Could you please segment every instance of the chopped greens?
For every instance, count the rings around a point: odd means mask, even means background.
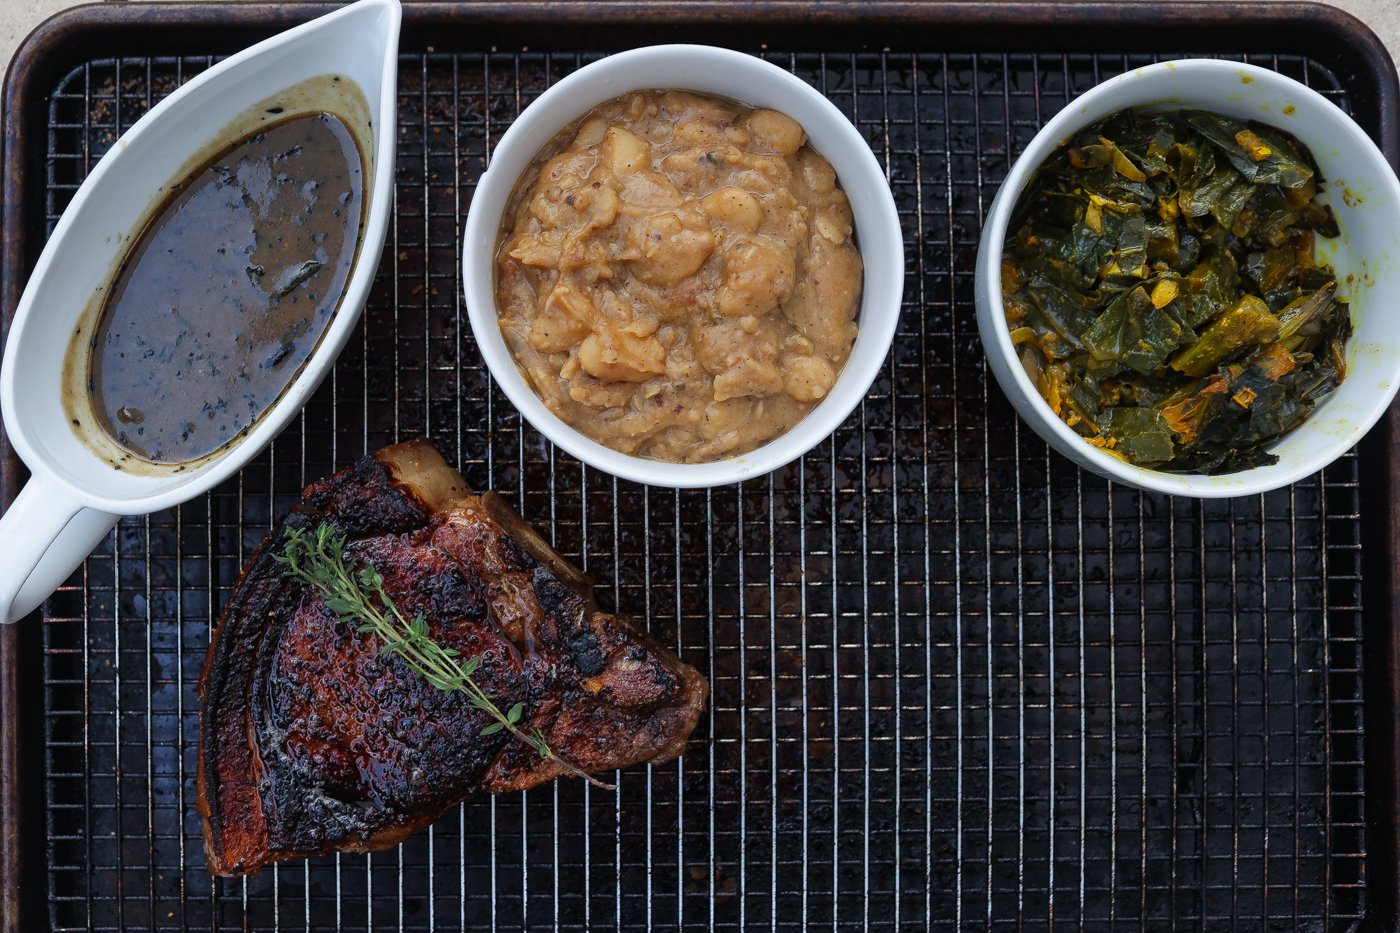
[[[1315,238],[1339,235],[1331,210],[1316,199],[1320,177],[1310,153],[1296,139],[1273,127],[1193,110],[1151,114],[1129,109],[1084,130],[1059,148],[1038,171],[1016,209],[1002,264],[1006,317],[1020,361],[1051,409],[1088,442],[1131,463],[1163,470],[1212,474],[1233,472],[1277,461],[1264,447],[1299,425],[1345,377],[1345,344],[1351,333],[1349,309],[1337,293],[1335,272],[1314,258]]]

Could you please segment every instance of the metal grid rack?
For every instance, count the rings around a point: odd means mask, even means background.
[[[859,411],[801,463],[737,488],[690,492],[641,488],[581,467],[531,430],[487,379],[462,316],[457,242],[474,182],[502,129],[539,91],[592,56],[527,54],[407,55],[401,59],[397,215],[364,324],[304,416],[234,481],[175,511],[125,521],[43,613],[44,789],[49,922],[56,929],[398,929],[616,926],[923,928],[940,924],[1335,928],[1364,913],[1358,464],[1354,455],[1293,488],[1241,501],[1203,503],[1137,494],[1079,472],[1025,429],[987,376],[972,316],[972,270],[981,217],[997,184],[1037,127],[1076,93],[1146,58],[1039,55],[764,54],[822,88],[855,122],[889,170],[908,242],[905,308],[893,355]],[[470,801],[392,852],[287,863],[246,880],[214,881],[205,871],[194,799],[197,686],[211,619],[226,601],[241,565],[300,486],[383,443],[428,434],[477,486],[499,490],[565,554],[600,579],[600,599],[633,614],[711,679],[714,700],[681,762],[620,773],[616,795],[566,781],[522,795]],[[87,170],[140,113],[211,62],[206,57],[94,60],[65,75],[49,98],[47,213],[51,224]],[[1347,106],[1334,76],[1305,59],[1253,58],[1308,82]]]

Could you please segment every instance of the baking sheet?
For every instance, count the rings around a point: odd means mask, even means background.
[[[178,509],[124,522],[34,623],[0,633],[6,839],[7,914],[55,928],[725,927],[1127,924],[1328,927],[1393,915],[1393,797],[1393,653],[1385,654],[1394,570],[1372,541],[1386,542],[1391,476],[1355,453],[1294,488],[1235,502],[1197,503],[1129,492],[1077,471],[1022,427],[986,372],[972,314],[972,268],[981,217],[1013,156],[1068,98],[1131,66],[1199,49],[1279,69],[1324,91],[1395,154],[1394,74],[1344,19],[1255,3],[1186,31],[1182,7],[1046,8],[1032,14],[990,5],[876,4],[758,5],[745,12],[742,44],[819,86],[852,118],[889,170],[908,244],[905,308],[893,355],[864,403],[832,439],[773,477],[707,493],[648,490],[581,467],[524,424],[484,373],[460,308],[458,238],[473,186],[498,135],[544,86],[612,48],[725,32],[704,7],[520,4],[460,7],[408,6],[400,79],[397,216],[364,324],[304,416],[234,481]],[[475,486],[499,490],[565,554],[599,578],[602,600],[634,615],[711,678],[714,702],[680,763],[622,772],[615,796],[567,782],[518,796],[471,801],[393,851],[289,863],[244,881],[215,881],[204,871],[193,787],[198,675],[212,615],[225,603],[242,563],[301,485],[385,443],[428,434]],[[126,125],[219,54],[313,13],[315,7],[121,5],[79,10],[27,47],[7,86],[5,308],[12,312],[23,270],[83,175]],[[587,49],[549,48],[538,26],[551,16],[575,21],[546,41],[590,43]]]

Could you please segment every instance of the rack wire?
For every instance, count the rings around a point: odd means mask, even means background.
[[[982,215],[1011,161],[1041,124],[1078,92],[1148,58],[1076,55],[765,53],[822,89],[857,125],[888,169],[907,241],[905,307],[892,355],[860,409],[800,463],[738,487],[701,491],[646,489],[582,467],[528,427],[486,376],[461,312],[458,239],[475,181],[505,126],[544,88],[595,54],[406,54],[401,60],[395,219],[365,320],[305,415],[235,479],[181,508],[123,522],[43,612],[44,791],[49,919],[53,929],[380,929],[590,927],[925,929],[931,926],[1167,926],[1331,928],[1356,921],[1365,911],[1362,783],[1360,493],[1355,455],[1287,490],[1225,503],[1136,494],[1078,471],[1027,431],[986,374],[972,312],[973,263]],[[226,602],[243,562],[302,485],[389,442],[430,435],[475,486],[499,490],[562,551],[599,579],[601,600],[633,615],[709,677],[714,699],[680,762],[619,773],[615,795],[566,781],[514,796],[471,800],[392,851],[290,862],[243,880],[212,880],[204,866],[194,787],[198,679],[212,619]],[[65,75],[49,97],[47,213],[51,225],[89,168],[140,113],[212,62],[204,56],[93,60]],[[1309,83],[1346,108],[1336,77],[1303,58],[1251,58]]]

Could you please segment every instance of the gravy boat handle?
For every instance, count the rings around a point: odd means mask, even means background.
[[[111,530],[120,516],[85,507],[72,490],[44,472],[35,472],[0,520],[0,623],[12,623],[30,614],[63,583]]]

